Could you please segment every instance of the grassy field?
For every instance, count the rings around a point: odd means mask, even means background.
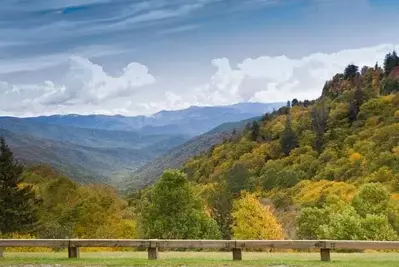
[[[156,261],[147,261],[147,252],[103,252],[81,253],[80,259],[68,259],[66,253],[14,253],[10,252],[5,254],[3,259],[0,259],[0,266],[11,266],[32,265],[46,265],[50,264],[59,267],[64,265],[75,266],[180,266],[199,266],[203,267],[208,266],[235,266],[239,267],[244,266],[266,266],[281,267],[285,266],[306,267],[320,267],[324,266],[339,267],[399,267],[399,253],[353,253],[349,254],[339,253],[332,253],[332,262],[320,262],[320,257],[318,253],[269,253],[247,252],[243,252],[243,261],[237,262],[233,262],[231,253],[215,252],[165,252],[160,254],[161,259]]]

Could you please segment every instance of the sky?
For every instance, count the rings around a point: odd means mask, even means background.
[[[399,31],[397,25],[399,10],[399,1],[395,0],[51,0],[0,0],[0,116],[32,116],[56,114],[98,114],[147,115],[163,110],[183,109],[193,105],[203,106],[226,105],[242,102],[279,102],[294,99],[314,99],[320,96],[323,83],[350,64],[374,66],[376,62],[382,63],[385,54],[395,49],[399,51]]]

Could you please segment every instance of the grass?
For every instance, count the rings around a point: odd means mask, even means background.
[[[54,264],[74,266],[177,266],[199,266],[203,267],[207,266],[218,267],[235,266],[239,267],[244,266],[275,266],[312,267],[322,267],[326,266],[333,267],[395,267],[399,266],[399,253],[353,253],[349,254],[341,253],[331,253],[332,262],[321,262],[320,257],[318,253],[271,253],[249,252],[243,252],[243,261],[233,262],[231,253],[225,252],[165,252],[160,254],[161,259],[156,261],[148,261],[146,252],[92,252],[81,253],[80,259],[68,259],[66,252],[52,253],[40,253],[10,252],[5,254],[3,259],[0,259],[0,266],[4,266],[30,264]]]

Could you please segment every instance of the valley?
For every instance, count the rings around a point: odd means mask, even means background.
[[[185,110],[171,111],[163,111],[148,117],[144,116],[131,117],[95,115],[82,116],[76,115],[57,115],[46,117],[23,118],[9,117],[0,117],[0,129],[2,136],[6,137],[19,160],[27,165],[38,164],[48,164],[79,182],[100,182],[112,184],[132,184],[142,187],[156,179],[163,171],[156,171],[149,179],[140,177],[133,173],[146,164],[159,168],[150,162],[164,155],[170,158],[175,158],[175,154],[179,147],[189,141],[187,145],[204,142],[204,146],[199,148],[195,146],[193,152],[187,152],[185,156],[176,163],[160,166],[161,168],[180,167],[182,163],[190,157],[222,141],[221,136],[229,135],[234,127],[227,126],[229,122],[238,122],[237,129],[244,126],[239,121],[259,116],[266,112],[270,112],[282,105],[282,103],[263,104],[259,103],[249,103],[222,107],[192,107]],[[217,126],[227,122],[225,126]]]

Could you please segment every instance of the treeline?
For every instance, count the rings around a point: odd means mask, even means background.
[[[4,238],[122,238],[137,238],[136,218],[126,201],[119,196],[116,190],[109,186],[103,185],[81,185],[76,183],[46,166],[37,166],[25,169],[16,162],[11,151],[3,138],[0,138],[0,235]]]
[[[44,166],[24,169],[14,159],[3,138],[0,147],[0,233],[4,236],[11,236],[16,233],[43,238],[109,238],[238,239],[360,239],[398,240],[399,228],[399,59],[395,52],[387,55],[383,67],[378,66],[361,68],[352,64],[325,84],[320,98],[313,101],[292,99],[287,105],[255,122],[250,123],[243,132],[233,134],[221,144],[187,162],[181,171],[173,170],[166,171],[156,184],[138,192],[133,192],[125,200],[111,187],[103,185],[80,185]]]

